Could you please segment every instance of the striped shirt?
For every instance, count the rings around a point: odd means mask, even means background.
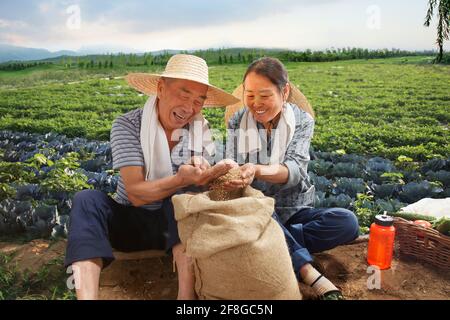
[[[293,104],[288,105],[293,109],[296,123],[295,130],[292,140],[288,146],[282,163],[288,168],[289,174],[287,184],[275,184],[255,179],[252,184],[253,187],[261,191],[267,196],[275,198],[275,210],[283,223],[284,223],[297,212],[303,208],[313,207],[315,190],[309,179],[307,171],[308,163],[310,159],[309,152],[310,143],[313,135],[314,127],[314,120],[310,115]],[[250,156],[249,154],[243,155],[237,155],[238,131],[242,117],[248,110],[244,108],[235,113],[229,121],[228,126],[227,157],[233,159],[239,163],[248,162],[252,159],[256,159],[256,164],[266,164],[266,161],[261,160],[259,154]],[[272,146],[272,137],[266,135],[262,124],[257,122],[257,127],[260,133],[263,148],[267,148],[265,155],[270,157]]]
[[[136,109],[116,118],[112,126],[110,139],[111,143],[113,163],[113,169],[118,170],[123,167],[132,166],[145,167],[144,158],[140,140],[141,123],[142,119],[143,109]],[[180,165],[187,162],[190,158],[192,154],[183,150],[188,150],[188,140],[187,136],[190,125],[186,125],[183,129],[184,135],[181,136],[178,144],[173,148],[171,153],[172,167],[173,174],[176,174]],[[121,204],[130,206],[132,205],[128,198],[124,183],[120,175],[118,182],[116,193],[114,196],[114,200]],[[155,210],[161,208],[162,204],[162,200],[141,207],[150,210]],[[193,188],[179,190],[177,193],[182,193]],[[203,154],[206,159],[210,160],[207,154]]]

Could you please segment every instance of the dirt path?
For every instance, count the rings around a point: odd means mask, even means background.
[[[380,289],[368,290],[368,281],[371,288],[375,288],[374,274],[374,270],[368,272],[368,266],[365,260],[367,251],[367,242],[363,242],[358,244],[343,246],[316,255],[316,260],[322,265],[326,275],[329,278],[342,290],[346,299],[361,300],[391,300],[393,299],[410,300],[439,299],[450,300],[450,275],[444,272],[418,262],[412,259],[400,259],[397,255],[394,259],[391,268],[380,272],[381,278],[379,284]]]
[[[339,247],[316,255],[316,260],[323,268],[327,277],[331,279],[343,292],[346,298],[358,300],[363,299],[443,299],[450,300],[450,275],[412,260],[401,260],[396,257],[390,270],[382,271],[381,276],[380,289],[369,290],[367,286],[368,280],[373,274],[367,273],[367,265],[365,261],[367,246],[367,241],[355,244]],[[100,297],[104,299],[176,299],[177,283],[176,275],[172,270],[172,261],[170,257],[162,257],[143,260],[129,261],[116,261],[102,272],[101,280]],[[27,269],[31,272],[38,272],[40,268],[50,261],[59,261],[61,268],[66,242],[62,241],[54,243],[41,240],[36,240],[27,244],[21,245],[6,243],[0,243],[0,253],[14,256],[7,264],[16,264],[21,273]],[[311,299],[315,298],[310,289],[300,285],[306,299]],[[370,284],[377,284],[371,280]]]

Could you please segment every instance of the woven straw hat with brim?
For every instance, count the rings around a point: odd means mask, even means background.
[[[301,109],[308,113],[314,118],[315,116],[313,109],[307,99],[301,91],[291,82],[289,82],[290,86],[290,93],[287,102],[294,104]],[[229,120],[233,115],[235,113],[244,107],[243,96],[243,84],[242,84],[234,90],[233,95],[241,101],[231,105],[226,106],[225,119],[225,124],[227,125]]]
[[[183,54],[177,54],[170,58],[166,66],[165,71],[161,74],[133,73],[126,76],[126,80],[130,86],[143,93],[150,96],[157,94],[157,86],[160,78],[168,78],[188,80],[203,84],[208,86],[207,98],[204,104],[205,107],[224,107],[224,106],[237,103],[239,100],[232,95],[216,87],[209,84],[208,67],[205,60],[196,56]]]

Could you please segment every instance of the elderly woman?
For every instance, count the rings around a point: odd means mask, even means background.
[[[314,187],[310,183],[307,171],[309,156],[309,149],[314,127],[314,115],[311,107],[301,92],[289,82],[286,69],[279,60],[271,58],[261,58],[250,65],[245,73],[242,86],[234,92],[242,96],[245,107],[234,114],[228,123],[227,157],[241,164],[246,163],[240,168],[242,179],[230,181],[225,187],[229,190],[249,185],[260,190],[266,195],[275,198],[275,210],[274,217],[280,224],[284,231],[297,277],[313,288],[324,299],[342,298],[340,291],[312,265],[313,259],[311,254],[330,249],[353,240],[358,236],[358,220],[351,211],[340,208],[313,208],[314,198]]]

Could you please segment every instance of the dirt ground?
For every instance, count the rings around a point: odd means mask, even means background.
[[[317,263],[321,266],[326,276],[336,284],[342,291],[346,299],[353,300],[431,299],[450,300],[450,274],[411,259],[405,260],[400,258],[396,255],[391,269],[381,272],[380,288],[369,290],[367,285],[373,275],[367,271],[368,266],[366,262],[367,241],[360,241],[359,243],[343,246],[315,255]],[[100,299],[175,299],[177,292],[177,280],[176,275],[172,270],[172,261],[170,257],[161,257],[142,260],[128,261],[116,261],[103,271],[101,276]],[[58,258],[61,264],[67,242],[61,241],[52,243],[44,240],[36,240],[29,243],[20,245],[0,242],[0,254],[12,255],[12,259],[8,263],[16,264],[19,271],[23,272],[27,269],[31,272],[37,272],[43,265]],[[300,286],[305,299],[316,299],[310,289],[302,284]],[[376,285],[376,281],[370,281],[369,284]]]

